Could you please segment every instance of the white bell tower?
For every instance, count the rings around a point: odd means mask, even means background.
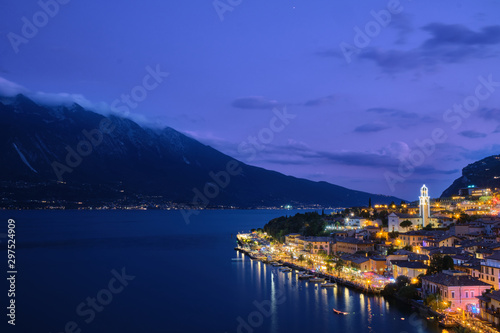
[[[422,220],[422,227],[424,227],[429,223],[430,215],[430,198],[428,194],[428,189],[424,184],[421,189],[420,191],[419,202],[419,215]]]

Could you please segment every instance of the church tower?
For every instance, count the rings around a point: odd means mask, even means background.
[[[430,215],[430,198],[428,194],[428,189],[424,184],[421,189],[420,191],[419,204],[419,214],[422,221],[422,227],[424,227],[429,223]]]

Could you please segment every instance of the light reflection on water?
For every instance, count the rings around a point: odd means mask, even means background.
[[[245,271],[245,266],[250,266],[250,272],[256,271],[254,281],[257,285],[251,287],[257,291],[255,296],[257,300],[269,299],[271,303],[271,315],[267,318],[268,324],[267,329],[257,330],[254,332],[281,332],[290,329],[296,330],[301,329],[329,330],[333,331],[350,330],[373,333],[382,331],[415,332],[424,333],[441,331],[434,326],[428,326],[425,321],[411,324],[409,318],[412,313],[410,309],[406,309],[406,313],[400,313],[401,309],[396,308],[392,309],[390,302],[379,296],[363,294],[342,286],[337,286],[333,288],[321,288],[320,284],[312,283],[297,279],[298,275],[295,271],[289,272],[281,272],[279,267],[275,267],[264,263],[247,258],[242,262],[241,270]],[[287,299],[283,305],[278,302],[278,296],[280,291],[285,293]],[[333,308],[350,313],[345,316],[333,314]]]

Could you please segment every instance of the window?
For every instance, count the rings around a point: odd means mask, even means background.
[[[451,298],[454,299],[455,297],[455,293],[453,290],[451,293]]]
[[[469,298],[468,295],[469,294],[468,291],[465,291],[465,298]]]
[[[495,281],[495,277],[491,277],[491,281]]]
[[[445,298],[449,297],[447,295],[447,291],[445,291]]]
[[[471,291],[471,298],[474,298],[474,291]]]

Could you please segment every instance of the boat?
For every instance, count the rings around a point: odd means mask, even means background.
[[[333,312],[340,315],[346,315],[350,314],[348,312],[344,312],[337,310],[334,308],[333,307]]]
[[[282,267],[280,270],[280,271],[285,272],[290,272],[293,270],[291,268],[287,267]]]
[[[304,274],[299,274],[298,277],[299,279],[304,280],[309,280],[309,279],[314,277],[314,275]]]
[[[325,278],[318,277],[314,277],[310,279],[309,282],[319,283],[321,282],[325,282]]]
[[[240,257],[236,258],[233,258],[230,260],[235,261],[241,261],[244,259]]]
[[[325,283],[320,285],[322,286],[320,287],[325,288],[331,288],[336,286],[336,284],[334,283]]]
[[[282,266],[282,264],[277,262],[272,262],[271,265],[276,267],[281,266]]]

